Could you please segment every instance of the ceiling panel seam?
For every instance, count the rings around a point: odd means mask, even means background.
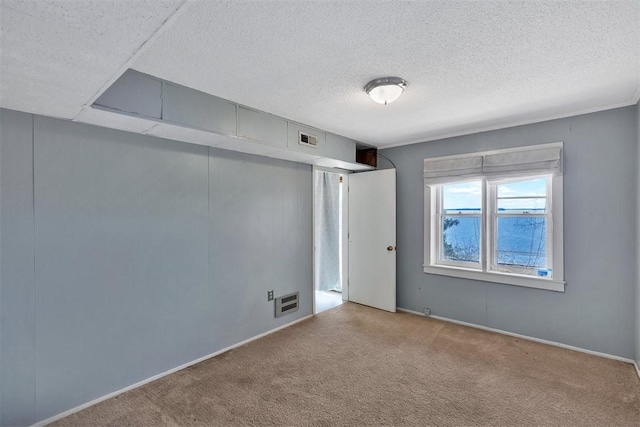
[[[156,40],[168,29],[173,25],[180,16],[182,16],[195,1],[196,0],[185,0],[176,10],[172,15],[168,17],[148,39],[144,41],[136,51],[119,69],[117,73],[113,76],[83,105],[83,109],[90,107],[117,79],[121,77],[127,69],[131,68],[131,66],[153,43]],[[82,112],[82,110],[73,118],[74,122],[76,119]]]

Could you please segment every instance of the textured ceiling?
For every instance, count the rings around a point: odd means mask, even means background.
[[[249,106],[379,146],[416,142],[451,135],[507,126],[629,104],[636,100],[640,82],[640,1],[534,1],[528,2],[482,1],[359,1],[197,1],[133,64],[133,68]],[[384,107],[371,101],[361,89],[370,79],[396,75],[410,82],[406,91],[396,103]]]
[[[182,8],[183,0],[55,0],[0,0],[0,103],[1,107],[71,119],[127,66],[261,110],[379,146],[416,142],[632,104],[640,94],[640,0],[591,2],[585,1],[330,1],[192,1]],[[372,102],[361,89],[370,79],[396,75],[410,82],[400,100],[386,107]]]
[[[5,108],[64,118],[73,118],[88,101],[110,81],[141,47],[184,2],[184,0],[141,1],[107,0],[66,0],[54,1],[32,0],[1,0],[0,5],[0,105]]]

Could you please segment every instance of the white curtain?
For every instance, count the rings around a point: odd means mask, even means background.
[[[317,277],[319,290],[326,291],[342,291],[340,269],[340,199],[339,195],[340,189],[339,175],[325,172],[318,172],[318,178],[316,182],[316,210],[315,215],[316,227]]]

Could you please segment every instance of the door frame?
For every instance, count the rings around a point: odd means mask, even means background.
[[[337,174],[343,177],[342,206],[342,234],[341,238],[342,248],[342,273],[341,277],[342,285],[342,301],[348,301],[349,291],[348,277],[349,267],[349,246],[348,242],[349,232],[349,175],[354,172],[342,169],[323,167],[314,165],[312,169],[312,223],[313,260],[312,297],[312,313],[316,315],[316,299],[315,292],[317,287],[316,278],[317,263],[316,238],[316,190],[316,181],[318,176],[317,172],[327,172]]]

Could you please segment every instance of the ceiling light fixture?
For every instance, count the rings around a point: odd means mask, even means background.
[[[375,102],[386,105],[398,99],[399,97],[407,86],[407,82],[405,80],[398,77],[387,77],[383,78],[379,78],[371,81],[365,86],[364,90],[371,98]]]

